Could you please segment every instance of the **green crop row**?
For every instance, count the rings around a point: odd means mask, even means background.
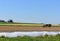
[[[21,37],[21,36],[16,37],[12,37],[12,39],[10,36],[10,38],[2,36],[0,37],[0,41],[60,41],[60,34],[59,34],[55,36],[50,35],[52,36],[44,35],[46,36],[39,36],[35,37],[25,36]]]

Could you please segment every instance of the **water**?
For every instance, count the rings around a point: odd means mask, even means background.
[[[37,36],[43,36],[47,34],[48,35],[54,35],[52,36],[59,34],[60,34],[60,32],[53,32],[43,31],[39,32],[35,31],[33,32],[0,32],[0,36],[11,37],[23,36],[34,36],[32,37]]]

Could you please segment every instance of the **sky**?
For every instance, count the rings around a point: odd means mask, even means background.
[[[60,0],[0,0],[0,19],[2,20],[6,20],[6,21],[10,19],[11,19],[16,22],[21,22],[34,23],[49,23],[56,24],[60,24],[60,17],[59,19],[60,15]]]

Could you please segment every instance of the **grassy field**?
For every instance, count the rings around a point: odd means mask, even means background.
[[[17,22],[13,23],[9,23],[5,22],[0,22],[0,26],[26,26],[37,27],[42,27],[44,25],[40,23],[15,23]],[[58,25],[52,25],[52,27],[60,27],[59,23]]]
[[[55,36],[49,36],[47,35],[43,36],[31,37],[27,36],[19,37],[21,36],[10,38],[2,36],[0,37],[0,41],[60,41],[60,34],[59,34]]]
[[[34,23],[8,23],[0,22],[0,26],[42,26],[42,24]]]

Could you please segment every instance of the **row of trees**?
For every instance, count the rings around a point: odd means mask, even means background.
[[[4,20],[0,20],[0,22],[4,22],[13,23],[13,20],[11,19],[7,21]]]

